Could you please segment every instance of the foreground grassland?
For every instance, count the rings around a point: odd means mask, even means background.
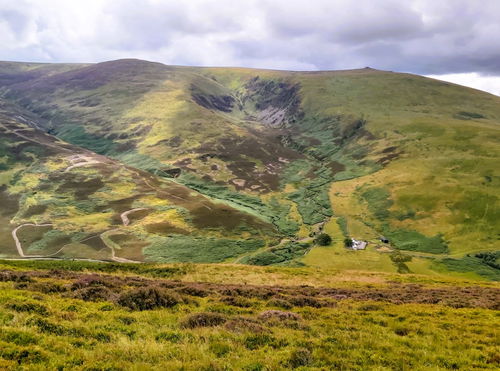
[[[164,265],[68,262],[64,261],[0,261],[0,369],[52,369],[109,370],[129,369],[240,370],[330,369],[345,370],[395,370],[498,369],[500,362],[498,334],[500,289],[496,283],[424,276],[306,268],[248,267],[233,265]]]

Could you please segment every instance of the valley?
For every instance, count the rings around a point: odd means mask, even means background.
[[[439,276],[443,274],[466,278],[499,280],[499,270],[486,255],[498,260],[500,239],[499,174],[500,98],[475,90],[414,75],[369,69],[316,72],[295,72],[233,68],[203,68],[172,66],[130,59],[91,64],[0,63],[1,122],[0,163],[1,234],[0,255],[4,259],[31,256],[112,261],[186,262],[325,267],[343,270],[412,273]],[[344,248],[344,240],[352,238],[368,241],[366,250],[354,251]],[[313,238],[323,231],[334,240],[329,247],[316,246]],[[390,243],[380,242],[383,235]]]

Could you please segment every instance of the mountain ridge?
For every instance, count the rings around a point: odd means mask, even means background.
[[[262,240],[266,248],[255,250],[250,262],[289,264],[331,264],[337,255],[347,258],[341,245],[344,238],[352,236],[369,240],[374,249],[356,257],[375,261],[374,269],[400,269],[390,262],[390,255],[377,251],[377,235],[390,235],[390,250],[412,255],[413,260],[430,272],[432,266],[418,255],[430,252],[440,259],[450,257],[461,259],[465,254],[496,249],[495,220],[498,213],[498,176],[494,166],[499,147],[495,145],[500,119],[500,98],[490,94],[415,75],[369,69],[337,71],[296,72],[239,68],[169,66],[154,62],[127,59],[87,65],[45,65],[34,69],[23,64],[13,66],[0,63],[0,93],[3,99],[30,113],[41,129],[63,140],[168,181],[181,184],[212,199],[240,209],[244,213],[249,211],[274,224],[281,238],[291,238],[290,246],[277,244],[274,236]],[[326,252],[317,247],[302,257],[312,247],[302,242],[322,230],[334,234],[335,246]],[[473,198],[482,206],[471,219],[466,216]],[[474,235],[481,237],[467,248],[461,246]],[[194,242],[181,239],[172,245],[186,246]],[[434,201],[421,191],[433,189]],[[431,178],[436,170],[444,179]],[[414,175],[407,169],[410,162],[415,169]],[[486,183],[480,184],[473,179],[482,177]],[[420,188],[411,187],[411,182],[420,183]],[[148,242],[151,234],[141,236]]]

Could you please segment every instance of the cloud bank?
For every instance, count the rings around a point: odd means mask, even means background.
[[[92,62],[133,57],[171,64],[209,66],[240,66],[297,70],[319,70],[370,67],[381,69],[417,73],[469,84],[499,94],[498,79],[500,71],[500,1],[494,0],[411,0],[407,1],[393,0],[312,0],[304,1],[282,0],[188,0],[184,1],[158,0],[74,0],[0,0],[0,60],[52,62]]]

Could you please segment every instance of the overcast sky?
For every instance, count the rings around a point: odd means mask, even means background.
[[[308,0],[304,1],[282,0],[0,0],[0,60],[52,62],[95,62],[123,58],[138,58],[170,64],[209,66],[239,66],[299,70],[347,69],[365,67],[427,75],[500,94],[500,0]]]

